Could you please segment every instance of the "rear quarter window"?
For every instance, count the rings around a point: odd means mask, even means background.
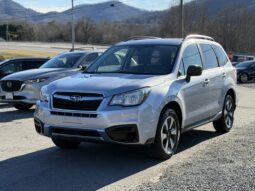
[[[228,62],[228,58],[226,54],[222,48],[216,45],[214,45],[212,46],[215,52],[219,62],[220,66],[223,66],[227,64]]]
[[[210,69],[217,68],[219,66],[217,58],[213,49],[209,44],[200,44],[200,45],[204,59],[205,70],[206,69]]]

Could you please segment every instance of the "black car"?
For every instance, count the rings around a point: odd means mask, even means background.
[[[6,60],[1,62],[0,63],[0,79],[6,76],[14,73],[17,72],[26,70],[39,68],[42,65],[50,59],[48,58],[17,58],[15,59]]]
[[[237,70],[237,77],[238,81],[243,82],[241,83],[249,82],[247,81],[255,79],[255,61],[245,61],[240,63],[235,66]]]

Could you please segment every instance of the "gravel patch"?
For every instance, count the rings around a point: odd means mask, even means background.
[[[255,184],[254,180],[255,176],[255,123],[252,124],[244,127],[237,127],[233,131],[214,140],[207,144],[205,150],[196,152],[193,157],[189,159],[172,166],[170,166],[165,169],[163,174],[157,182],[150,182],[139,186],[137,190],[173,190],[177,191],[190,190],[212,190],[218,191],[233,190],[248,191],[255,190]]]

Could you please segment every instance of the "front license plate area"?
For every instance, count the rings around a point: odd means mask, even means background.
[[[13,97],[13,93],[6,93],[5,96],[6,100],[13,100],[14,96]]]

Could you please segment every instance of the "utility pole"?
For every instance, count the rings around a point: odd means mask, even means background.
[[[180,18],[181,22],[180,27],[181,29],[180,30],[182,39],[183,37],[184,39],[184,9],[183,0],[180,0]]]
[[[72,47],[73,51],[75,47],[75,26],[74,11],[74,0],[72,0]]]
[[[9,41],[9,23],[7,21],[6,26],[6,41]]]

